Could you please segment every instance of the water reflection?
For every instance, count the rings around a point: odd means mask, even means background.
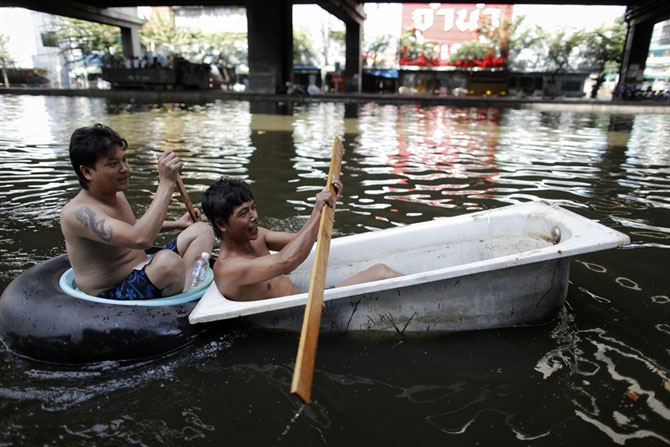
[[[196,206],[204,189],[221,175],[241,176],[252,182],[263,224],[275,229],[297,230],[312,207],[314,193],[324,185],[334,136],[342,137],[345,147],[342,175],[346,194],[337,209],[335,235],[351,234],[541,198],[553,202],[631,235],[630,248],[578,257],[572,264],[568,302],[556,321],[542,327],[435,336],[424,339],[333,337],[320,340],[313,405],[302,407],[287,392],[295,355],[296,337],[250,333],[217,335],[170,357],[132,366],[112,364],[74,370],[23,362],[0,348],[0,444],[40,445],[58,440],[68,444],[153,443],[209,445],[233,440],[250,445],[300,444],[329,445],[351,442],[400,444],[487,443],[562,445],[572,441],[592,445],[634,442],[669,445],[670,400],[667,340],[670,335],[667,266],[670,232],[670,115],[622,115],[435,106],[364,104],[265,104],[264,114],[245,101],[221,101],[199,104],[116,104],[100,99],[0,95],[0,267],[0,288],[32,264],[64,252],[58,221],[59,209],[80,189],[67,155],[68,139],[75,128],[102,121],[128,138],[132,178],[128,195],[137,215],[147,207],[157,184],[156,159],[162,150],[173,149],[186,161],[182,177]],[[185,211],[176,197],[169,211],[175,218]],[[361,420],[376,429],[360,431]]]
[[[566,374],[557,374],[560,387],[565,390],[566,395],[575,405],[575,414],[604,432],[617,444],[624,445],[629,439],[654,438],[670,444],[670,437],[641,428],[639,424],[656,420],[660,425],[670,419],[670,408],[664,401],[662,385],[668,380],[670,372],[642,352],[632,348],[600,328],[579,331],[571,321],[571,327],[560,326],[551,334],[559,343],[559,347],[547,353],[537,364],[536,370],[542,373],[545,380],[553,380],[553,376],[562,369],[567,369]],[[608,391],[601,390],[605,385]],[[603,394],[609,397],[603,400]]]

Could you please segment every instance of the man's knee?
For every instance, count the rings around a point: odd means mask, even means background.
[[[204,222],[197,222],[188,227],[194,229],[192,230],[196,237],[209,239],[214,240],[214,233],[212,227],[208,224]]]
[[[209,224],[202,222],[196,222],[178,235],[178,243],[181,247],[182,243],[187,247],[196,240],[207,242],[205,241],[211,242],[212,246],[214,242],[214,233],[212,228]],[[182,253],[181,249],[179,253]]]
[[[392,269],[385,264],[379,263],[372,266],[370,270],[373,276],[378,279],[386,279],[395,277],[400,276],[399,272]]]
[[[177,238],[177,248],[182,258],[195,242],[200,251],[210,251],[213,247],[215,239],[213,229],[207,223],[201,222],[196,222],[180,233]],[[198,258],[201,253],[197,253]]]
[[[161,250],[155,254],[151,262],[145,269],[147,274],[154,285],[160,289],[164,289],[172,285],[176,285],[183,284],[185,272],[185,264],[180,255],[168,250]]]

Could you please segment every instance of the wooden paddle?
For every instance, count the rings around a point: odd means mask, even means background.
[[[180,194],[190,216],[193,222],[197,222],[197,216],[195,210],[189,197],[185,189],[181,176],[179,176],[177,180],[177,186],[179,190]]]
[[[332,208],[325,204],[322,211],[312,272],[298,350],[291,389],[291,393],[296,394],[307,404],[310,400],[317,344],[319,332],[324,290],[335,207],[335,203]],[[327,183],[333,195],[337,194],[332,184],[333,180],[339,179],[340,175],[343,147],[339,138],[335,137]]]

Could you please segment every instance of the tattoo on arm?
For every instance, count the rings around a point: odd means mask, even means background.
[[[82,206],[75,210],[74,214],[78,221],[86,228],[88,228],[101,239],[110,242],[113,234],[112,228],[108,224],[105,229],[105,219],[96,219],[96,213],[87,206]]]

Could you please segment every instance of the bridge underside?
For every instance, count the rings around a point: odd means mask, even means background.
[[[619,85],[642,83],[643,76],[654,26],[658,22],[670,19],[670,3],[666,0],[655,0],[639,4],[632,4],[627,7],[625,18],[628,28],[623,57],[620,69]]]
[[[247,11],[249,72],[250,92],[273,93],[292,80],[292,4],[317,4],[344,22],[346,26],[346,60],[344,72],[345,85],[347,92],[360,92],[362,61],[361,47],[362,35],[362,25],[365,19],[362,1],[358,0],[201,0],[143,0],[140,5],[138,0],[0,0],[0,6],[22,7],[51,14],[72,17],[121,27],[124,56],[139,56],[140,50],[138,31],[142,24],[140,20],[124,12],[122,7],[149,6],[180,6],[191,5],[214,6],[244,6]],[[670,18],[670,3],[666,0],[652,0],[641,3],[631,0],[605,0],[597,1],[569,0],[561,4],[627,5],[626,17],[628,28],[620,79],[621,83],[641,83],[653,28],[656,23]],[[555,4],[555,1],[521,0],[515,4]],[[412,0],[394,1],[412,4]]]

